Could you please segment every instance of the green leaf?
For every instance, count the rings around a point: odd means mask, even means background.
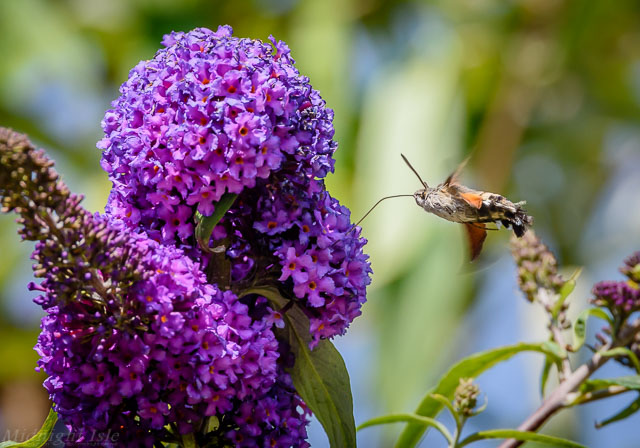
[[[575,288],[577,279],[580,275],[582,271],[582,268],[578,268],[565,283],[564,283],[559,292],[559,296],[552,309],[552,315],[554,319],[557,318],[560,311],[562,307],[568,296],[572,293]]]
[[[346,447],[350,448],[356,446],[355,426],[352,397],[348,372],[341,356],[329,340],[321,340],[313,350],[308,349],[312,339],[309,330],[309,320],[302,310],[294,304],[284,313],[285,329],[277,335],[288,343],[295,358],[295,365],[289,370],[296,390],[324,427],[332,448]],[[275,288],[256,288],[244,292],[243,294],[257,294],[266,297],[278,310],[292,303],[281,296]]]
[[[359,425],[357,429],[358,431],[364,428],[379,425],[400,422],[413,422],[420,425],[434,427],[444,436],[450,445],[452,444],[453,438],[445,426],[441,423],[434,419],[413,414],[392,414],[371,419]]]
[[[449,410],[457,425],[460,426],[460,417],[458,413],[449,399],[441,395],[437,394],[430,394],[430,397],[439,402],[445,407]]]
[[[545,358],[544,364],[541,375],[540,386],[540,393],[541,397],[544,397],[544,394],[546,383],[548,379],[551,369],[554,364],[547,358]]]
[[[422,416],[433,418],[439,413],[443,405],[438,401],[433,399],[429,394],[438,394],[451,399],[459,382],[460,378],[476,377],[481,373],[497,364],[510,358],[519,352],[530,351],[543,353],[555,359],[559,359],[558,354],[560,348],[555,344],[548,341],[540,344],[522,343],[498,348],[475,354],[458,362],[441,378],[437,386],[430,390],[418,407],[415,414]],[[416,446],[426,429],[424,426],[413,422],[409,422],[396,443],[396,447],[408,448]]]
[[[611,386],[621,386],[631,390],[640,390],[640,376],[636,375],[626,376],[614,378],[602,379],[589,379],[582,384],[579,389],[582,393],[605,389]]]
[[[460,442],[457,446],[460,448],[473,442],[486,439],[514,439],[524,441],[532,441],[560,448],[586,448],[584,445],[562,438],[532,432],[504,429],[496,429],[494,430],[480,431],[469,436]]]
[[[57,420],[57,413],[50,409],[49,413],[43,425],[36,435],[24,442],[16,442],[8,441],[0,443],[0,448],[6,448],[10,447],[17,448],[39,448],[45,445],[45,444],[49,439]]]
[[[220,221],[226,212],[230,209],[237,197],[237,194],[229,193],[225,193],[215,205],[215,209],[212,215],[207,217],[203,216],[199,213],[196,213],[196,218],[198,222],[195,231],[195,236],[201,249],[206,252],[211,253],[212,251],[209,245],[211,235],[215,227]]]
[[[567,354],[566,350],[555,342],[550,340],[542,343],[541,345],[543,352],[550,354],[558,362],[565,358]]]
[[[601,308],[590,308],[581,312],[573,325],[574,339],[572,350],[576,351],[580,349],[584,343],[586,336],[587,321],[590,316],[597,317],[606,321],[611,325],[612,324],[610,316]]]
[[[629,358],[634,367],[636,372],[640,373],[640,361],[635,353],[627,347],[617,347],[601,353],[604,357],[621,357],[625,356]]]
[[[605,426],[611,423],[622,420],[634,414],[640,410],[640,394],[637,399],[632,402],[625,408],[613,416],[601,422],[597,422],[595,425],[596,428],[600,428]]]

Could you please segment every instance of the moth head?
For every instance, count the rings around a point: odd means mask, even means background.
[[[414,198],[419,206],[424,208],[425,203],[426,204],[428,193],[428,189],[421,189],[416,191],[413,195]]]

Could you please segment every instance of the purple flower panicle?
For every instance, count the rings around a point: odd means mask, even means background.
[[[197,214],[210,215],[224,192],[239,196],[214,231],[210,246],[224,244],[231,267],[227,276],[237,291],[248,285],[278,283],[309,314],[314,341],[344,333],[350,322],[360,314],[371,272],[367,256],[362,252],[365,241],[351,224],[349,210],[329,195],[321,179],[334,168],[333,114],[305,77],[299,74],[285,44],[271,39],[272,44],[232,37],[230,27],[220,27],[216,33],[202,28],[165,37],[165,47],[152,60],[139,63],[121,89],[121,97],[114,101],[103,122],[105,137],[98,146],[103,149],[102,164],[114,184],[106,212],[124,220],[127,225],[167,244],[175,244],[206,268],[221,265],[198,248],[192,236]]]
[[[626,316],[636,311],[640,311],[640,252],[636,252],[625,260],[624,264],[619,270],[629,278],[625,281],[602,281],[593,286],[592,292],[594,296],[593,302],[599,306],[603,306],[611,310],[614,315],[619,315]]]
[[[234,293],[208,283],[199,265],[177,248],[159,243],[140,233],[125,232],[123,223],[113,218],[90,214],[80,206],[80,198],[69,194],[43,153],[35,150],[28,141],[0,128],[0,192],[4,209],[20,211],[24,239],[36,240],[34,272],[43,281],[29,287],[42,293],[35,301],[46,310],[36,348],[40,356],[38,366],[48,374],[45,385],[54,403],[54,408],[71,430],[67,446],[95,443],[96,434],[116,434],[116,439],[103,439],[104,446],[151,446],[159,441],[173,440],[183,434],[192,433],[199,437],[215,437],[224,444],[232,443],[238,434],[245,434],[248,446],[305,446],[306,408],[290,387],[290,380],[279,360],[281,350],[272,330],[275,315],[264,298],[253,296],[241,299]],[[264,397],[271,397],[272,421],[262,422],[259,426],[238,418],[247,402],[259,402]],[[214,434],[203,435],[198,432],[208,417],[215,417],[220,423]],[[280,419],[294,419],[289,423],[298,430],[284,434]],[[167,428],[172,426],[176,430],[172,435]]]

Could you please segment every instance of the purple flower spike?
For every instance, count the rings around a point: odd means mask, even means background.
[[[134,68],[103,122],[105,137],[98,145],[103,151],[102,163],[113,183],[106,213],[123,220],[126,225],[166,244],[178,246],[206,269],[221,265],[194,242],[195,212],[209,217],[225,192],[239,196],[214,230],[210,247],[225,247],[230,271],[215,274],[215,280],[230,279],[230,285],[221,285],[241,292],[246,285],[272,283],[288,292],[288,297],[308,311],[314,342],[344,333],[363,305],[371,271],[367,256],[363,252],[365,241],[351,223],[349,210],[328,194],[321,179],[334,167],[333,114],[305,76],[300,75],[285,43],[271,39],[271,44],[233,37],[230,27],[221,27],[215,32],[203,28],[164,37],[167,47]],[[167,321],[166,330],[170,335],[172,326]]]

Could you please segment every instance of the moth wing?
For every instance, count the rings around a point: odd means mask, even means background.
[[[480,209],[483,203],[483,197],[480,195],[476,193],[470,192],[460,192],[459,195],[462,199],[470,205],[476,208],[476,209]]]
[[[470,156],[469,156],[463,160],[458,166],[455,171],[450,174],[447,178],[444,183],[445,186],[456,184],[461,173],[468,162],[470,158]]]
[[[465,223],[464,225],[467,236],[469,241],[470,253],[471,261],[475,260],[478,256],[482,249],[483,245],[485,239],[487,234],[484,223]]]

